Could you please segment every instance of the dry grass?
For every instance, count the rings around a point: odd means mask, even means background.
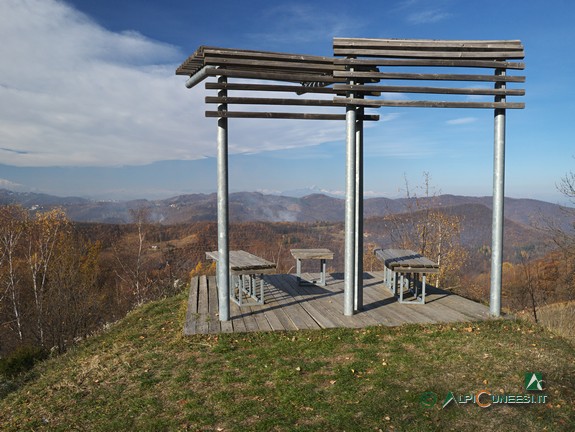
[[[558,335],[566,338],[575,343],[575,301],[558,303],[542,307],[538,309],[538,315],[539,323],[554,333]]]
[[[183,337],[182,327],[186,298],[181,296],[149,304],[133,312],[123,321],[59,358],[49,360],[35,368],[27,383],[0,401],[0,429],[10,431],[30,430],[63,431],[73,430],[114,431],[122,430],[157,431],[187,430],[202,431],[346,431],[531,430],[568,431],[575,421],[575,349],[562,338],[526,321],[494,320],[478,324],[410,325],[394,328],[385,327]],[[449,391],[460,394],[487,389],[493,392],[524,393],[524,373],[541,370],[547,383],[548,405],[516,405],[496,406],[486,409],[470,404],[441,409],[441,403]],[[430,408],[422,407],[421,396],[430,391],[438,395],[438,402]]]

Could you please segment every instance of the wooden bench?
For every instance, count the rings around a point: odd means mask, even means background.
[[[265,300],[264,295],[264,283],[263,275],[268,274],[275,273],[276,269],[276,264],[242,250],[229,251],[229,262],[231,281],[230,299],[240,306],[254,304],[252,303],[244,303],[243,298],[243,293],[255,300],[256,304],[264,304]],[[206,252],[206,257],[219,263],[219,255],[217,250],[210,252]],[[259,296],[256,287],[256,280],[258,277],[260,281]]]
[[[320,278],[319,285],[324,286],[326,285],[326,259],[333,259],[333,252],[328,249],[291,249],[290,251],[292,256],[296,259],[296,271],[298,284],[302,284],[301,273],[301,261],[305,259],[320,260]],[[313,283],[313,281],[305,281],[308,283]]]
[[[438,273],[439,269],[439,265],[427,258],[411,250],[399,249],[376,249],[374,252],[377,258],[383,261],[385,266],[384,271],[384,282],[394,295],[397,295],[397,288],[399,288],[399,303],[407,303],[424,304],[426,291],[426,275]],[[404,289],[410,290],[414,296],[414,300],[404,300]]]

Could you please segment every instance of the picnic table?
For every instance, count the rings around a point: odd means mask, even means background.
[[[301,271],[301,261],[305,259],[320,260],[320,278],[319,285],[324,286],[326,285],[326,259],[333,259],[334,254],[331,250],[323,248],[319,249],[290,249],[291,254],[296,260],[296,275],[298,284],[302,284]],[[309,283],[314,281],[305,281]]]
[[[426,274],[437,274],[439,270],[438,264],[420,254],[408,249],[375,249],[374,252],[377,258],[384,262],[384,282],[394,295],[396,295],[399,287],[399,303],[406,303],[425,304],[426,284]],[[404,300],[404,289],[411,291],[414,296],[414,300]]]
[[[263,278],[264,274],[276,273],[276,264],[245,251],[241,250],[229,251],[229,264],[232,283],[231,282],[230,299],[240,306],[254,304],[252,303],[244,303],[243,298],[245,294],[255,300],[256,304],[264,304],[265,300],[264,295],[264,288],[265,282]],[[218,251],[206,252],[206,257],[215,261],[219,265],[219,256]],[[258,278],[260,282],[260,289],[258,295],[256,284]]]

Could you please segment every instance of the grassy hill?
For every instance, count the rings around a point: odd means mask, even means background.
[[[556,431],[571,430],[575,420],[575,348],[564,339],[525,321],[499,320],[470,324],[409,325],[395,328],[341,329],[334,330],[182,337],[182,329],[186,296],[182,295],[142,306],[121,321],[82,343],[61,357],[50,359],[36,366],[17,389],[0,400],[0,429],[6,431],[35,430],[64,431],[75,430],[106,431],[129,430],[147,431],[196,430],[204,431],[287,430],[326,431],[543,430]],[[499,404],[484,409],[475,404],[450,404],[443,410],[442,405],[448,393],[459,396],[484,390],[494,394],[546,394],[548,403],[535,405]],[[546,387],[545,392],[526,392],[524,382],[525,372],[542,372]]]

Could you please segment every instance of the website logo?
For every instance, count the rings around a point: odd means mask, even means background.
[[[538,372],[527,372],[525,375],[525,386],[526,390],[531,391],[543,391],[544,389],[542,375],[542,373]]]
[[[529,393],[507,393],[502,390],[499,392],[493,392],[487,389],[459,394],[449,391],[445,397],[442,404],[441,409],[445,409],[450,405],[461,406],[469,404],[474,404],[482,408],[486,408],[493,405],[504,404],[514,405],[517,404],[546,404],[548,401],[548,395],[544,393],[537,394]],[[544,381],[541,372],[527,372],[524,376],[525,391],[542,392],[546,390]],[[420,400],[420,404],[423,408],[430,409],[438,402],[438,395],[430,390],[421,395]]]

